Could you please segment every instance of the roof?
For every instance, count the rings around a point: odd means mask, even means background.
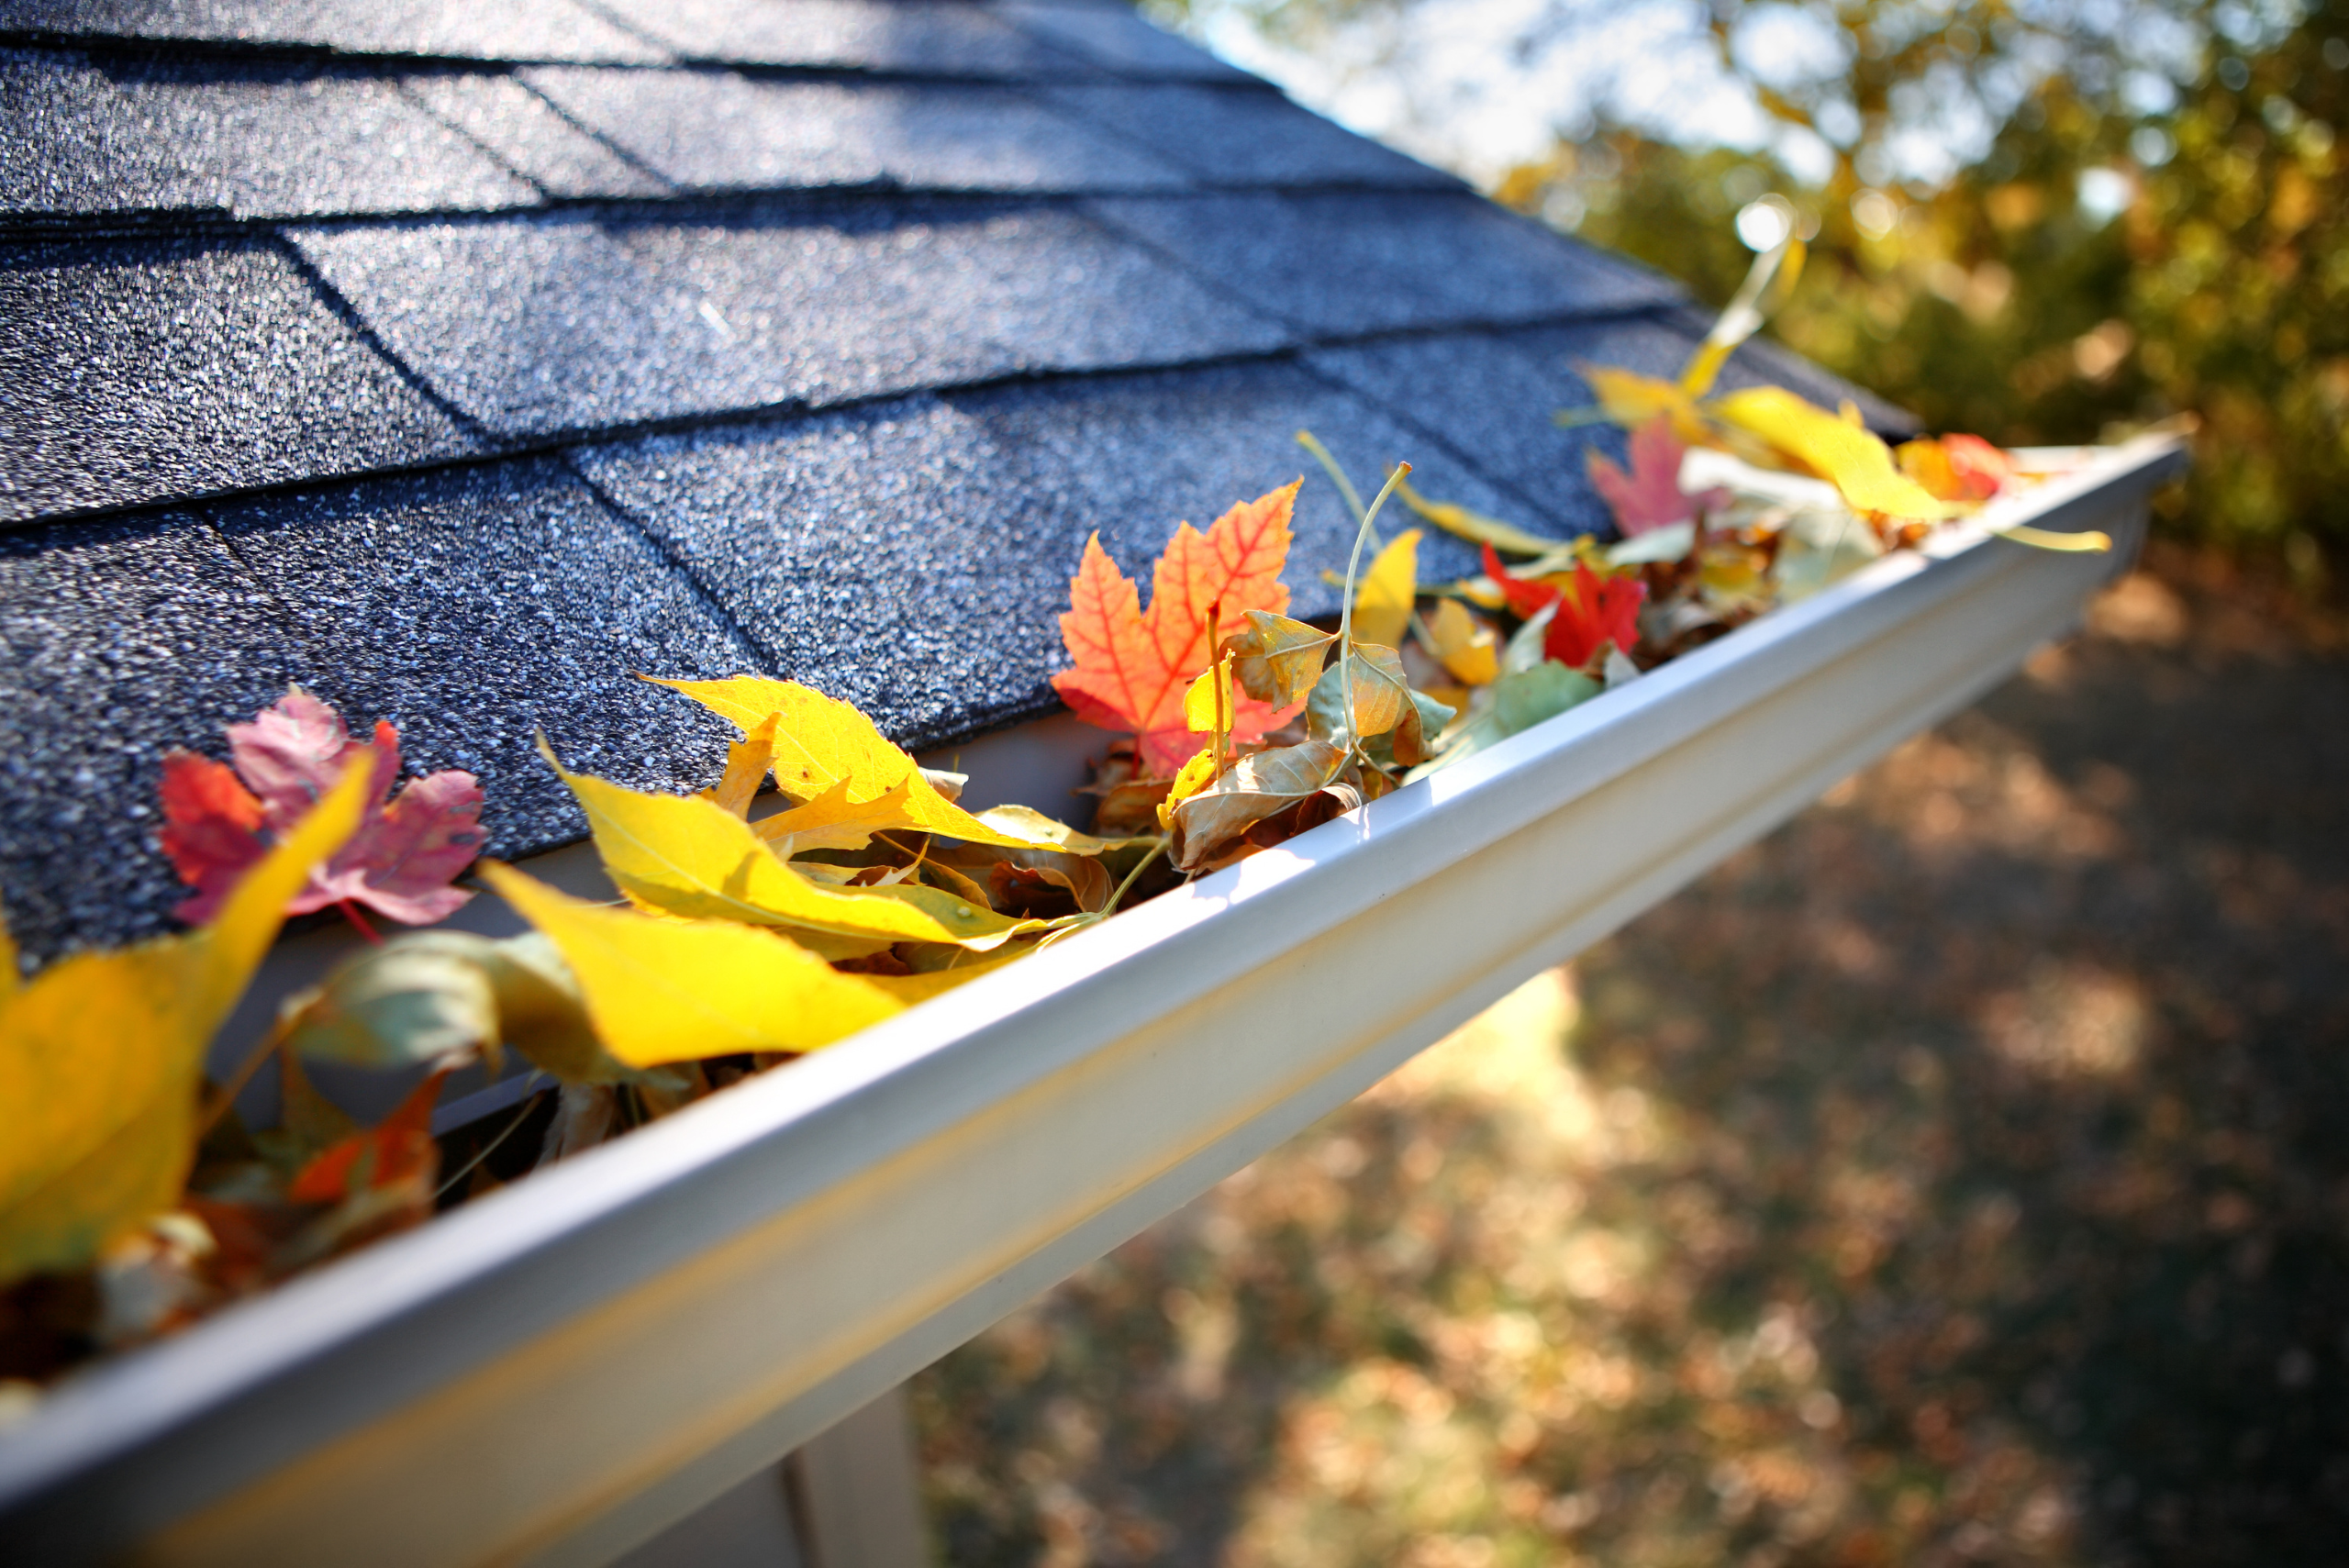
[[[0,892],[35,956],[164,929],[181,892],[153,842],[159,759],[175,745],[218,751],[220,730],[299,682],[360,721],[396,721],[410,768],[467,767],[484,779],[491,852],[516,858],[581,837],[584,823],[532,747],[542,730],[570,762],[650,789],[706,784],[729,733],[634,675],[788,674],[859,703],[908,747],[940,746],[1052,709],[1057,610],[1088,531],[1137,571],[1179,517],[1204,521],[1308,466],[1291,436],[1308,427],[1364,477],[1407,455],[1431,493],[1560,531],[1604,524],[1556,406],[1587,401],[1576,359],[1676,370],[1703,326],[1664,279],[1495,207],[1450,177],[1343,131],[1105,0],[14,0],[0,14]],[[1351,528],[1326,485],[1308,484],[1290,576],[1302,614],[1330,613]],[[1776,379],[1830,401],[1853,391],[1759,342],[1739,351],[1729,380]],[[1445,538],[1426,547],[1430,575],[1470,570],[1466,549]]]

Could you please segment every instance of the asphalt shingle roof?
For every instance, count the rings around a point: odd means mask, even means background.
[[[1351,528],[1292,435],[1311,428],[1364,479],[1408,456],[1427,491],[1557,531],[1600,525],[1580,453],[1613,435],[1558,429],[1550,412],[1582,398],[1576,357],[1675,370],[1704,324],[1662,279],[1489,206],[1450,177],[1350,135],[1107,0],[21,0],[0,13],[0,895],[34,956],[164,929],[181,893],[153,843],[159,759],[175,745],[218,751],[220,732],[299,680],[362,723],[394,718],[411,770],[465,766],[484,778],[492,851],[522,856],[578,837],[584,826],[530,745],[540,729],[573,764],[663,789],[706,784],[729,732],[632,674],[788,673],[859,702],[906,744],[945,745],[1052,707],[1055,610],[1089,531],[1140,573],[1168,530],[1307,472],[1290,578],[1303,614],[1330,612]],[[1758,343],[1736,360],[1831,401],[1852,391]],[[1430,539],[1429,575],[1468,570],[1464,547]]]

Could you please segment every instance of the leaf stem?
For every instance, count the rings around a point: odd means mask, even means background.
[[[384,939],[361,914],[352,901],[347,897],[337,900],[338,906],[346,917],[368,943],[377,946],[384,946]]]
[[[1165,852],[1171,842],[1171,835],[1161,835],[1147,853],[1127,874],[1095,917],[1098,920],[1107,918],[1115,912],[1126,893],[1133,886],[1145,870]]]
[[[1213,760],[1213,776],[1219,782],[1223,775],[1228,735],[1230,726],[1228,713],[1226,660],[1219,652],[1219,615],[1220,600],[1209,606],[1208,615],[1211,689],[1214,696]]]
[[[446,1195],[500,1147],[528,1118],[535,1108],[535,1096],[529,1083],[524,1084],[524,1098],[515,1116],[500,1132],[440,1185],[434,1195],[435,1202]],[[532,1082],[541,1075],[542,1070],[534,1068],[529,1075]]]
[[[295,1014],[282,1012],[276,1022],[241,1062],[227,1080],[217,1087],[198,1119],[194,1141],[201,1143],[262,1065],[289,1037]]]
[[[1361,554],[1373,534],[1375,516],[1413,465],[1399,460],[1370,507],[1361,518],[1344,584],[1340,634],[1341,701],[1347,751],[1353,751],[1358,743],[1354,720],[1352,673],[1352,620]]]
[[[1316,458],[1337,487],[1359,527],[1365,521],[1365,507],[1349,477],[1328,449],[1308,430],[1300,429],[1296,436],[1296,440]],[[1384,549],[1384,541],[1380,540],[1380,548]]]

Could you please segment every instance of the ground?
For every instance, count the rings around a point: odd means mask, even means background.
[[[2335,1563],[2349,1559],[2349,677],[2337,622],[2204,559],[2161,552],[2099,605],[2086,637],[2044,653],[1977,708],[1919,738],[1568,968],[1544,976],[1353,1105],[934,1367],[915,1384],[933,1530],[953,1567],[1157,1563],[1238,1568],[1467,1568],[1522,1564]]]

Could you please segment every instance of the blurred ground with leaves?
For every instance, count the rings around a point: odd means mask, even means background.
[[[1360,1100],[934,1367],[914,1385],[934,1532],[954,1567],[1155,1563],[1247,1568],[1467,1568],[1522,1564],[2335,1563],[2349,1556],[2349,666],[2338,625],[2208,557],[2164,552],[2098,606],[2090,636],[2047,653],[1976,709],[1911,742],[1571,967],[1535,983]]]

